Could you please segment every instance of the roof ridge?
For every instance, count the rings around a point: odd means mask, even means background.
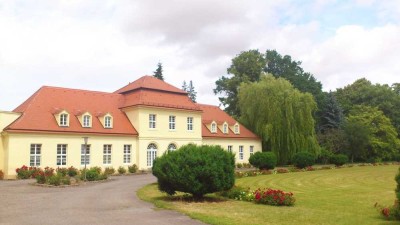
[[[42,86],[41,89],[43,88],[50,89],[58,89],[63,90],[72,91],[87,92],[97,94],[106,94],[119,95],[121,94],[111,92],[97,91],[93,90],[89,90],[73,88],[60,87],[54,86]]]

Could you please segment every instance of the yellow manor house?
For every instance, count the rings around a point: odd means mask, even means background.
[[[135,164],[141,169],[150,169],[155,158],[168,150],[174,150],[183,145],[191,143],[195,144],[220,145],[228,151],[235,153],[237,163],[247,162],[250,155],[257,151],[261,151],[261,139],[236,121],[217,106],[193,103],[186,92],[151,76],[144,76],[112,93],[44,86],[35,93],[23,103],[11,112],[0,112],[0,168],[4,173],[6,179],[13,179],[17,176],[15,170],[23,165],[38,167],[71,167],[82,168],[86,163],[88,167],[98,166],[103,168],[125,166]],[[85,155],[85,143],[83,137],[87,137],[86,158]]]

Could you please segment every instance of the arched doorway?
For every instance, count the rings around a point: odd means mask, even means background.
[[[152,167],[153,166],[153,162],[154,160],[157,156],[157,146],[153,143],[152,143],[148,145],[147,150],[147,165],[148,167]]]

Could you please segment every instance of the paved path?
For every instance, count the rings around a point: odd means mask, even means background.
[[[155,210],[152,204],[139,200],[136,195],[136,191],[145,185],[157,181],[152,175],[139,175],[135,176],[112,177],[112,181],[102,183],[88,184],[77,187],[61,188],[46,188],[29,185],[35,180],[13,181],[0,181],[0,225],[65,225],[83,224],[88,225],[111,225],[138,224],[145,225],[155,224],[159,225],[178,224],[192,225],[203,224],[186,216],[176,212],[168,210]]]

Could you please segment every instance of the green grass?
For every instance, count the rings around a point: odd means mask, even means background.
[[[157,184],[149,185],[138,191],[138,196],[142,199],[153,203],[160,208],[176,210],[207,223],[212,224],[294,224],[364,224],[396,224],[396,222],[387,221],[380,216],[374,205],[377,202],[383,205],[392,205],[395,198],[394,189],[396,185],[394,178],[399,166],[389,166],[374,166],[346,168],[330,170],[323,170],[282,174],[266,175],[237,179],[236,184],[243,187],[248,187],[252,189],[268,187],[294,193],[296,200],[295,207],[275,207],[231,200],[223,200],[213,195],[208,196],[207,200],[203,202],[190,202],[182,200],[182,194],[172,199],[157,191]]]

